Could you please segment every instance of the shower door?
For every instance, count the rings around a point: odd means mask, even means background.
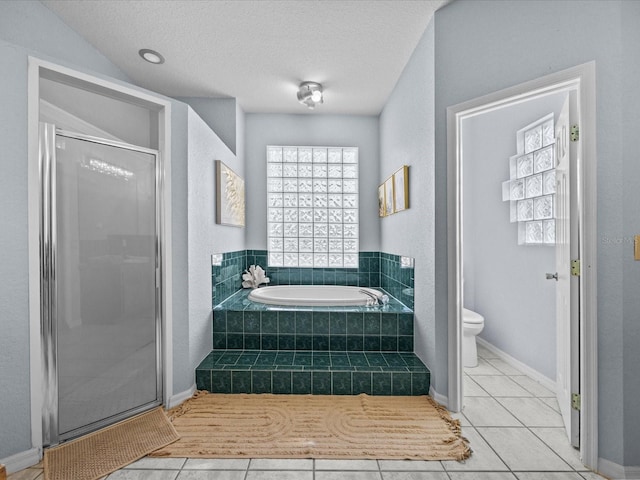
[[[57,130],[53,125],[41,124],[42,243],[43,363],[45,380],[43,425],[44,445],[51,445],[92,431],[160,404],[162,399],[161,366],[161,325],[159,272],[157,152],[151,150]]]

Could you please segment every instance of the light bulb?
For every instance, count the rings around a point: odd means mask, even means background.
[[[316,90],[312,92],[312,94],[311,99],[316,103],[320,102],[322,99],[322,92],[318,90]]]

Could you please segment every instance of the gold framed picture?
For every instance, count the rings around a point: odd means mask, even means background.
[[[385,207],[385,192],[384,188],[385,188],[384,184],[380,184],[378,188],[378,201],[379,213],[379,217],[383,217],[386,216]]]
[[[408,170],[408,166],[405,165],[393,173],[394,207],[394,213],[404,210],[409,208]]]
[[[384,182],[384,202],[385,216],[391,215],[394,211],[394,202],[393,197],[394,199],[393,186],[393,175]]]

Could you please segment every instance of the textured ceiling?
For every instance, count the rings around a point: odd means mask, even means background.
[[[319,113],[376,114],[380,112],[433,14],[446,0],[188,0],[43,0],[44,4],[127,74],[136,84],[168,96],[235,97],[246,112],[294,113],[312,112],[296,100],[297,85],[303,81],[321,82],[325,88],[325,103],[312,111]],[[151,65],[137,56],[140,48],[156,49],[167,59],[163,65]]]

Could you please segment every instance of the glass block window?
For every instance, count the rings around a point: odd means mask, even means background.
[[[358,207],[358,148],[320,147],[267,146],[267,220],[268,264],[273,267],[330,268],[357,268],[359,248]]]
[[[510,201],[510,222],[518,222],[518,244],[533,245],[555,245],[555,201],[556,181],[555,168],[556,164],[555,149],[554,117],[552,113],[516,132],[517,154],[510,158],[510,179],[503,183],[502,188],[503,201]]]

